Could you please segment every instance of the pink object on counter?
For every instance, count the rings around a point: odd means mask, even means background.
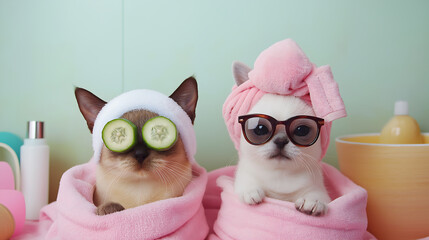
[[[24,197],[21,192],[11,189],[0,189],[0,204],[4,205],[9,211],[12,215],[14,219],[15,223],[15,229],[14,233],[12,237],[19,235],[22,231],[24,226],[25,220],[25,202]]]
[[[4,189],[13,190],[15,189],[14,176],[12,169],[8,163],[6,162],[0,162],[0,189]]]
[[[365,190],[355,184],[330,165],[322,163],[326,186],[333,201],[328,204],[328,213],[322,217],[309,216],[296,210],[294,203],[270,198],[265,198],[261,204],[255,205],[248,205],[241,202],[233,189],[233,180],[235,167],[222,168],[209,173],[209,180],[203,202],[209,224],[213,230],[208,238],[209,240],[256,239],[274,240],[285,239],[296,239],[303,240],[308,239],[329,240],[334,239],[363,240],[376,239],[367,230],[366,202],[367,194]]]
[[[263,95],[268,93],[282,95],[289,95],[298,97],[302,99],[312,106],[317,117],[325,118],[325,124],[321,129],[320,135],[323,152],[321,158],[324,156],[328,147],[331,126],[331,122],[336,119],[346,116],[346,112],[345,107],[339,92],[338,86],[333,77],[330,67],[328,66],[317,67],[311,63],[299,46],[292,39],[287,39],[276,43],[265,50],[259,55],[254,64],[254,69],[249,72],[249,80],[238,86],[234,86],[232,92],[226,100],[223,106],[223,116],[231,138],[234,143],[236,149],[239,150],[241,131],[241,127],[238,121],[238,116],[247,114],[250,110],[260,99]]]
[[[20,234],[23,228],[25,220],[25,202],[24,197],[21,192],[15,190],[15,185],[14,176],[11,166],[6,162],[0,162],[0,204],[4,205],[9,211],[12,215],[15,223],[15,228],[13,236],[16,236]]]

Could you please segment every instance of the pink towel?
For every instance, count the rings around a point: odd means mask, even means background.
[[[357,239],[361,240],[376,239],[366,231],[367,226],[366,205],[367,194],[365,190],[355,184],[330,165],[322,163],[324,172],[325,184],[332,199],[328,206],[329,210],[327,214],[321,217],[310,216],[300,212],[295,209],[294,203],[290,202],[267,198],[259,205],[248,205],[241,202],[233,190],[233,180],[235,167],[230,167],[219,169],[210,173],[206,193],[203,202],[209,224],[213,230],[208,238],[210,240],[236,240],[240,239],[253,240],[269,240],[292,239],[303,240],[307,239],[312,240],[316,239],[321,240],[343,239],[352,240]]]
[[[247,114],[251,108],[255,105],[264,94],[269,93],[283,95],[290,95],[299,97],[312,106],[317,116],[325,119],[325,124],[321,130],[320,136],[323,152],[321,158],[324,156],[328,147],[331,125],[331,121],[346,116],[345,106],[340,95],[337,83],[334,81],[330,66],[315,67],[306,56],[297,44],[292,39],[286,39],[275,44],[262,52],[255,61],[253,70],[249,72],[249,80],[238,86],[234,86],[232,92],[226,100],[223,106],[223,115],[231,138],[234,143],[236,149],[239,150],[241,127],[237,120],[238,116]]]
[[[95,214],[96,208],[92,202],[96,163],[89,163],[71,168],[63,175],[60,185],[57,202],[42,208],[40,222],[45,225],[50,223],[45,239],[153,239],[192,239],[201,240],[207,235],[208,229],[201,201],[204,193],[207,175],[202,167],[194,167],[194,171],[200,174],[188,185],[183,196],[159,201],[107,215],[99,216]]]

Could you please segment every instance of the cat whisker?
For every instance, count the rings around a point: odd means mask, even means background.
[[[118,175],[115,175],[115,178],[112,180],[107,188],[107,191],[105,195],[104,196],[103,202],[106,202],[106,199],[110,199],[112,197],[110,197],[112,189],[112,186],[120,180],[127,171],[127,169],[126,168],[122,168]]]
[[[167,187],[168,185],[168,179],[166,179],[166,177],[163,172],[160,171],[158,167],[155,167],[154,170],[155,173],[160,177],[161,181],[163,184],[165,188],[165,191],[168,191]]]
[[[297,162],[299,162],[304,168],[308,174],[308,175],[312,177],[313,182],[315,181],[315,177],[313,169],[308,164],[306,160],[306,159],[301,156],[299,156],[296,158]]]
[[[169,185],[168,183],[168,185],[169,189],[168,189],[170,194],[174,195],[175,191],[173,190],[177,188],[173,188],[174,184],[174,183],[178,183],[181,184],[181,182],[176,179],[178,178],[174,178],[174,176],[170,173],[172,172],[164,172],[165,176],[167,177]]]
[[[311,172],[309,173],[312,175],[313,179],[313,181],[316,181],[316,174],[320,174],[321,172],[321,166],[318,161],[314,156],[302,152],[300,157],[302,158],[302,162],[307,165]]]
[[[155,167],[155,170],[161,178],[161,180],[165,188],[165,191],[170,193],[174,193],[174,187],[173,189],[174,183],[176,183],[181,184],[183,188],[183,184],[182,182],[177,180],[177,176],[179,176],[174,171],[159,163],[154,163]]]
[[[302,152],[301,154],[309,160],[311,160],[307,162],[310,164],[312,164],[318,168],[320,168],[320,164],[317,158],[309,154]]]
[[[189,166],[186,164],[178,162],[173,161],[169,161],[162,159],[156,159],[156,161],[160,161],[159,162],[170,166],[172,165],[178,167],[176,168],[181,170],[183,169],[187,169]],[[199,174],[200,173],[196,170],[194,170],[191,166],[191,171],[193,176],[198,176]],[[179,168],[182,167],[182,169]]]
[[[174,180],[181,185],[182,189],[185,189],[187,185],[184,183],[188,183],[188,185],[193,184],[194,184],[191,180],[192,178],[184,176],[180,173],[170,169],[171,170],[170,173],[171,175],[175,176]],[[181,178],[182,180],[182,181],[180,180]]]
[[[161,171],[165,176],[167,180],[166,189],[166,191],[170,193],[170,194],[174,193],[174,190],[173,185],[175,181],[175,179],[171,177],[173,176],[167,172]]]
[[[174,182],[175,182],[181,185],[182,189],[183,189],[186,187],[184,183],[185,182],[190,182],[192,179],[192,177],[187,177],[187,176],[183,174],[183,169],[179,168],[178,166],[172,165],[167,165],[166,167],[165,165],[165,170],[168,171],[168,172],[171,177],[175,177],[173,178]],[[180,179],[182,179],[185,181],[180,181]]]

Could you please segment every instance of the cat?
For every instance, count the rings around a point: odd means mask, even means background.
[[[294,202],[296,210],[310,215],[319,216],[327,212],[327,205],[331,200],[324,185],[323,174],[319,161],[322,153],[320,138],[312,145],[307,147],[300,147],[291,142],[286,133],[284,125],[278,125],[272,138],[263,145],[251,145],[244,137],[242,132],[240,142],[240,152],[234,184],[235,191],[243,202],[247,204],[258,204],[262,202],[264,197],[268,197],[286,201]],[[247,114],[264,114],[272,117],[279,121],[283,121],[298,115],[316,116],[313,109],[298,97],[277,95],[266,93]],[[248,80],[248,73],[252,70],[243,63],[235,62],[233,66],[233,73],[237,86]]]
[[[137,125],[138,141],[131,151],[123,153],[112,152],[103,144],[99,163],[96,172],[96,181],[93,199],[94,203],[97,207],[96,215],[104,215],[164,199],[182,196],[185,189],[192,179],[192,166],[186,154],[183,142],[179,135],[176,143],[169,149],[165,151],[157,151],[148,147],[142,139],[141,129],[146,121],[159,115],[146,110],[135,110],[124,113],[122,117]],[[198,96],[197,82],[194,77],[189,77],[169,96],[187,113],[193,124],[195,117],[195,113]],[[83,88],[75,88],[75,94],[79,108],[87,123],[89,129],[92,134],[94,122],[99,112],[106,102]]]

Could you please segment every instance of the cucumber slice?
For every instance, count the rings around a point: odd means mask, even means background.
[[[120,153],[125,152],[131,149],[136,144],[137,136],[137,127],[130,121],[126,119],[121,118],[119,119],[115,119],[108,122],[104,127],[102,131],[102,138],[105,145],[108,149],[114,152],[118,152]]]
[[[142,128],[142,133],[143,139],[149,147],[155,150],[160,151],[168,150],[170,148],[176,143],[178,134],[177,132],[176,125],[172,121],[165,117],[160,116],[149,119]]]

